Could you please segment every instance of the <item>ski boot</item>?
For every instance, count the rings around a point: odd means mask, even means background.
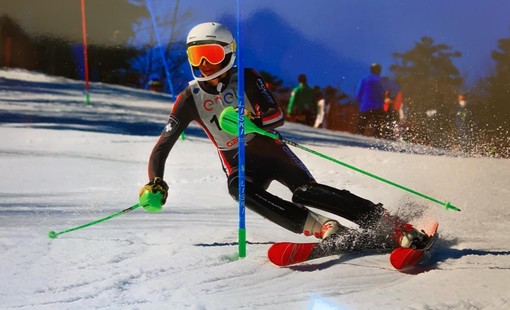
[[[310,211],[304,225],[303,232],[304,236],[314,236],[319,239],[324,239],[334,234],[337,234],[338,231],[345,228],[341,225],[340,225],[338,221],[325,217]]]
[[[402,224],[395,229],[394,235],[394,239],[399,246],[404,248],[419,249],[426,249],[429,244],[430,237],[423,231],[419,231],[412,226],[414,225],[408,224]]]

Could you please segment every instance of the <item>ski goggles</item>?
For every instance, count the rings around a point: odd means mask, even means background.
[[[217,44],[213,44],[193,45],[188,47],[187,51],[188,59],[191,65],[197,67],[199,66],[203,59],[214,65],[222,62],[225,58],[226,54],[231,53],[235,51],[235,43],[231,43],[230,45],[224,46]]]

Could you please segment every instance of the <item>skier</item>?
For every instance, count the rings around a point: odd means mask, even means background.
[[[292,232],[324,239],[345,233],[349,230],[335,220],[311,211],[305,205],[336,214],[359,225],[362,229],[370,229],[382,222],[389,223],[394,226],[389,235],[393,246],[413,246],[422,241],[422,234],[395,216],[391,216],[382,206],[357,196],[346,190],[339,190],[329,186],[317,183],[306,167],[285,143],[254,133],[245,136],[245,177],[246,181],[245,194],[246,207]],[[161,204],[165,204],[168,194],[168,184],[163,180],[166,160],[171,150],[181,134],[191,121],[195,121],[201,126],[217,149],[220,160],[227,178],[228,191],[234,199],[238,200],[238,160],[237,137],[223,131],[218,122],[219,115],[226,106],[237,107],[237,69],[234,65],[236,54],[236,44],[232,34],[227,28],[217,22],[206,22],[198,25],[191,29],[187,37],[187,55],[194,79],[189,84],[177,97],[165,127],[151,154],[148,167],[149,182],[140,190],[140,196],[147,191],[163,194]],[[266,130],[272,130],[283,125],[285,116],[259,74],[251,69],[245,69],[245,114],[258,126]],[[279,181],[293,193],[292,202],[282,199],[268,192],[267,189],[272,181]],[[391,236],[395,230],[397,235]]]

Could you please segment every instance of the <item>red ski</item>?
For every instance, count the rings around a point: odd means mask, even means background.
[[[325,257],[357,252],[358,253],[387,253],[391,252],[390,261],[395,268],[400,270],[404,268],[413,266],[419,261],[421,257],[433,244],[436,238],[438,223],[435,221],[426,227],[425,231],[431,238],[427,241],[426,246],[422,249],[397,248],[392,251],[386,247],[380,247],[380,244],[372,242],[367,242],[363,234],[355,234],[341,235],[329,241],[306,243],[280,242],[273,244],[268,251],[268,257],[271,262],[278,266],[287,266]]]
[[[375,252],[383,252],[387,253],[392,250],[381,246],[381,244],[370,239],[370,235],[363,234],[353,230],[353,233],[339,235],[335,238],[328,239],[321,242],[307,243],[302,243],[282,242],[273,244],[268,251],[268,257],[271,262],[278,266],[286,266],[324,257],[348,253]]]
[[[430,238],[430,241],[425,248],[421,249],[403,248],[401,247],[394,249],[390,255],[390,261],[392,265],[395,269],[400,270],[415,266],[420,260],[424,253],[430,249],[434,243],[437,237],[438,222],[433,222],[424,230]]]
[[[319,243],[302,243],[283,242],[279,243],[276,243],[271,246],[268,251],[268,257],[271,262],[278,266],[286,266],[303,262],[311,259],[313,259],[309,257],[313,250]]]

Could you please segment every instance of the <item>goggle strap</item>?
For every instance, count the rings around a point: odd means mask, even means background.
[[[233,42],[227,45],[228,46],[223,46],[223,48],[226,54],[235,52],[236,50],[236,44],[234,40]]]

